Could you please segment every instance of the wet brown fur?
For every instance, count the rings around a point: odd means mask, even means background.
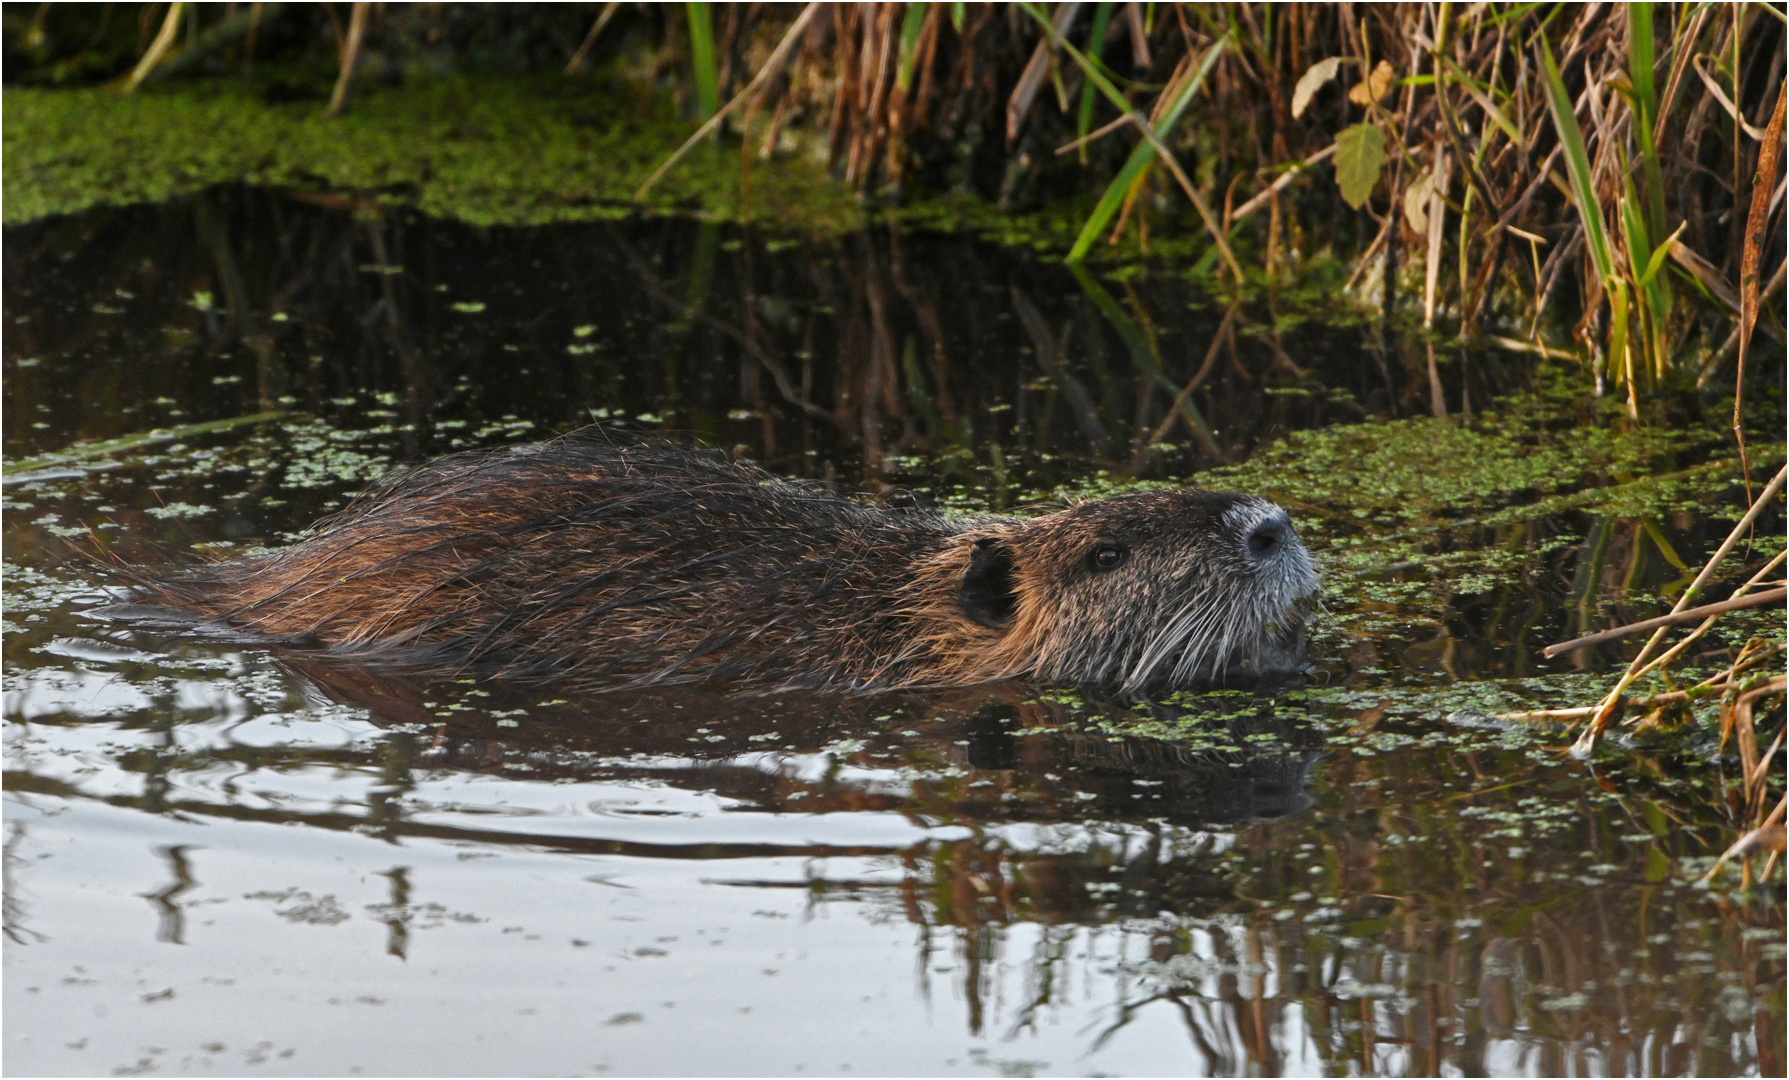
[[[707,682],[767,688],[812,687],[859,689],[960,685],[1014,677],[1142,689],[1296,662],[1298,603],[1317,586],[1303,551],[1277,507],[1258,499],[1198,491],[1148,492],[1092,502],[1034,519],[891,510],[862,504],[705,453],[592,428],[540,444],[456,455],[390,477],[289,549],[266,557],[215,564],[173,577],[133,576],[155,602],[224,618],[273,637],[318,642],[335,651],[417,667],[518,676],[576,676],[607,686]],[[1204,661],[1162,635],[1195,608],[1212,612],[1197,627],[1221,647]],[[1280,536],[1282,548],[1265,561],[1249,556],[1237,531]],[[1106,573],[1089,560],[1099,545],[1123,547],[1125,565]],[[1162,662],[1138,670],[1153,648]]]

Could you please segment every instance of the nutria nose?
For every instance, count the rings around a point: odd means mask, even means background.
[[[1256,560],[1265,561],[1290,545],[1293,535],[1290,522],[1283,513],[1278,513],[1258,523],[1247,538],[1248,550]]]

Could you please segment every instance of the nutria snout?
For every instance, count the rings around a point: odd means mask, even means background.
[[[1135,693],[1297,668],[1303,664],[1302,604],[1319,586],[1308,556],[1283,509],[1261,498],[1191,489],[1150,491],[1091,501],[1042,517],[964,516],[869,506],[708,453],[590,427],[543,443],[453,455],[388,477],[286,551],[138,582],[159,603],[219,616],[274,637],[309,640],[367,659],[512,676],[570,676],[609,686],[712,682],[757,688],[881,689],[964,684],[1007,678],[1073,683]]]

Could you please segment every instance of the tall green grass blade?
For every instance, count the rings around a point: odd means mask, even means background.
[[[1101,198],[1077,238],[1067,258],[1071,264],[1082,260],[1122,202],[1127,191],[1156,156],[1154,145],[1147,140],[1139,144]],[[1133,112],[1130,104],[1096,64],[1061,36],[1050,19],[1033,3],[1021,0],[1020,7],[1033,17],[1058,46],[1081,67],[1087,80],[1123,113]],[[1171,131],[1206,79],[1232,38],[1227,32],[1209,47],[1158,122],[1149,128],[1159,140]]]
[[[1594,191],[1592,172],[1581,131],[1574,115],[1572,103],[1548,43],[1543,38],[1541,42],[1544,81],[1550,113],[1565,156],[1573,201],[1580,215],[1591,256],[1599,278],[1607,284],[1616,271],[1599,203]]]
[[[1653,22],[1653,5],[1649,3],[1629,3],[1627,7],[1629,36],[1629,80],[1633,90],[1636,119],[1635,134],[1639,145],[1646,201],[1648,227],[1652,235],[1661,235],[1665,228],[1666,215],[1661,167],[1653,136],[1658,105],[1654,77],[1656,58]],[[1681,43],[1680,48],[1692,47],[1692,43]]]
[[[1617,215],[1628,256],[1630,276],[1637,281],[1643,276],[1645,265],[1649,263],[1652,255],[1648,234],[1630,184],[1629,192],[1617,201]],[[1658,358],[1651,347],[1655,339],[1651,329],[1656,325],[1659,313],[1653,302],[1656,296],[1645,287],[1639,287],[1634,295],[1636,312],[1639,323],[1639,342],[1643,354],[1652,361],[1644,366],[1651,371],[1659,371]]]
[[[1086,53],[1090,60],[1097,60],[1103,48],[1111,16],[1117,5],[1109,0],[1097,4]],[[1084,139],[1090,130],[1094,102],[1095,86],[1089,81],[1083,85],[1079,106],[1076,133],[1078,139]],[[1084,144],[1078,152],[1082,164],[1087,162],[1087,151]]]
[[[1462,87],[1485,112],[1495,125],[1517,145],[1524,144],[1523,134],[1503,109],[1496,104],[1492,96],[1495,91],[1490,87],[1473,78],[1451,61],[1438,57],[1446,66],[1449,79]],[[1416,82],[1416,79],[1404,79],[1402,83]]]
[[[710,4],[699,0],[691,0],[686,4],[691,41],[692,60],[696,89],[698,112],[703,121],[713,116],[719,105],[717,73]]]
[[[1072,265],[1081,261],[1123,202],[1132,185],[1155,157],[1153,146],[1145,141],[1135,148],[1123,167],[1102,195],[1093,212],[1086,221],[1066,259]]]
[[[1626,283],[1616,278],[1609,278],[1609,295],[1611,312],[1610,335],[1610,348],[1607,360],[1608,375],[1619,383],[1626,381],[1632,396],[1633,387],[1631,359],[1628,355],[1628,295]]]
[[[918,42],[931,4],[925,3],[909,3],[904,14],[899,46],[899,61],[897,71],[897,86],[903,94],[911,91],[913,74],[917,62]]]
[[[1519,23],[1531,12],[1545,5],[1538,2],[1511,4],[1507,9],[1501,12],[1487,15],[1484,23],[1491,28],[1495,28],[1505,23]]]
[[[1630,184],[1628,193],[1617,200],[1618,217],[1623,235],[1623,241],[1627,249],[1632,277],[1637,281],[1643,276],[1644,268],[1651,260],[1652,252],[1646,227],[1638,212]]]
[[[951,4],[951,19],[954,30],[960,35],[963,30],[965,22],[966,3],[959,1]]]
[[[1657,269],[1669,254],[1675,235],[1655,250],[1651,247],[1650,236],[1630,185],[1629,193],[1620,200],[1619,207],[1630,258],[1631,272],[1636,284],[1636,299],[1645,333],[1644,343],[1653,375],[1662,379],[1668,367],[1669,355],[1665,332],[1672,305],[1667,279],[1658,275]]]
[[[1674,245],[1688,227],[1688,221],[1681,223],[1675,232],[1654,250],[1638,283],[1644,289],[1658,274],[1669,259]]]

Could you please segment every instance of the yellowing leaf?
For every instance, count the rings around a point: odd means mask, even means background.
[[[1336,77],[1342,57],[1330,57],[1311,66],[1296,84],[1291,107],[1291,115],[1295,118],[1300,117],[1309,104],[1315,93],[1324,85]]]
[[[1426,169],[1416,180],[1406,187],[1404,194],[1404,213],[1410,228],[1419,235],[1426,235],[1428,231],[1428,204],[1432,195],[1434,186],[1434,176]]]
[[[1356,209],[1363,205],[1376,185],[1386,158],[1384,133],[1373,123],[1361,123],[1346,128],[1337,134],[1334,159],[1337,182],[1346,203]]]
[[[1377,102],[1382,99],[1390,88],[1395,78],[1395,73],[1388,61],[1380,60],[1367,79],[1351,88],[1348,95],[1350,101],[1359,105],[1366,106]]]

